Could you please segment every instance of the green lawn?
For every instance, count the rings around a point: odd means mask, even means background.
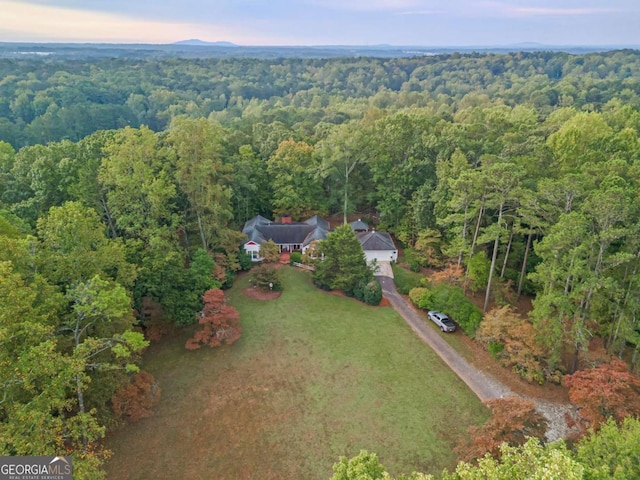
[[[114,455],[109,464],[109,479],[122,479],[329,479],[332,466],[340,455],[355,456],[361,448],[376,452],[392,475],[417,470],[433,473],[454,465],[453,442],[471,424],[482,422],[488,413],[479,401],[424,343],[420,341],[390,307],[371,307],[315,289],[306,273],[287,267],[283,272],[284,292],[280,299],[264,302],[249,299],[241,292],[247,285],[247,277],[240,278],[228,296],[241,313],[243,336],[234,346],[190,352],[183,348],[189,331],[151,347],[145,355],[144,368],[154,373],[162,388],[162,399],[155,416],[112,434],[107,442]]]

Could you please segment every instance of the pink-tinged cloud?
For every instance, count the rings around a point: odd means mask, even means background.
[[[94,42],[135,43],[167,43],[190,38],[198,38],[211,41],[225,40],[243,44],[255,44],[267,42],[287,41],[283,39],[263,38],[250,32],[214,24],[146,20],[119,14],[89,11],[85,10],[24,3],[11,0],[0,0],[0,9],[2,20],[0,27],[0,40],[17,41]]]

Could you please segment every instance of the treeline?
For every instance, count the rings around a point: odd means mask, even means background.
[[[151,291],[174,320],[190,311],[179,304],[189,297],[179,292],[184,281],[161,282],[163,268],[182,271],[196,247],[219,253],[216,262],[230,279],[238,265],[239,230],[243,222],[259,213],[266,216],[289,214],[295,218],[357,211],[367,213],[371,221],[395,234],[406,248],[405,253],[411,264],[441,268],[452,262],[464,268],[464,285],[474,291],[486,291],[485,312],[492,303],[508,304],[524,292],[536,296],[530,319],[543,348],[532,365],[545,364],[528,378],[558,378],[558,371],[574,371],[593,336],[601,336],[610,352],[621,355],[632,346],[632,363],[637,364],[640,341],[638,321],[638,233],[640,206],[637,198],[640,112],[614,99],[596,113],[561,107],[547,115],[531,107],[483,103],[458,110],[453,117],[423,107],[392,112],[369,108],[361,119],[334,124],[324,122],[293,129],[280,122],[247,124],[242,128],[225,128],[213,121],[177,118],[167,131],[156,133],[145,127],[95,133],[76,143],[66,141],[14,150],[4,143],[0,165],[1,200],[6,208],[32,227],[52,208],[73,200],[99,213],[111,239],[120,239],[136,250],[135,261],[142,269],[137,281],[137,302]],[[172,261],[166,258],[167,252],[176,252]]]
[[[483,95],[507,105],[528,104],[546,113],[558,107],[599,108],[616,97],[628,104],[638,105],[639,81],[638,52],[630,50],[578,55],[556,52],[497,54],[458,54],[392,59],[359,58],[258,60],[246,58],[141,60],[100,58],[93,61],[44,59],[0,59],[0,140],[10,143],[16,148],[66,139],[77,141],[98,130],[145,125],[156,131],[165,130],[175,116],[206,117],[212,115],[226,127],[237,121],[260,118],[270,123],[277,120],[288,126],[323,121],[334,123],[360,117],[367,107],[394,109],[413,106],[425,106],[453,115],[457,109],[467,107]]]

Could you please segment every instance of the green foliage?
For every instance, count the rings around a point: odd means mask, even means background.
[[[110,278],[127,287],[131,287],[136,279],[136,267],[127,262],[123,243],[119,240],[112,240],[107,238],[103,224],[95,211],[76,202],[68,202],[59,207],[52,207],[46,216],[41,217],[37,223],[38,232],[43,248],[40,253],[40,261],[44,274],[54,283],[65,287],[80,281],[85,281],[97,274],[105,278]]]
[[[423,267],[427,266],[427,262],[417,251],[409,247],[404,250],[404,260],[408,263],[409,267],[412,272],[419,272]]]
[[[409,293],[410,298],[415,305],[420,308],[426,310],[434,310],[441,311],[449,315],[463,330],[468,335],[473,338],[478,327],[482,319],[482,312],[464,295],[464,291],[460,288],[455,286],[444,284],[438,284],[428,288],[414,288]]]
[[[271,240],[267,240],[269,241],[263,242],[260,246],[260,251],[259,253],[260,257],[264,259],[264,262],[271,263],[276,263],[279,259],[279,252],[277,244]]]
[[[320,243],[320,250],[325,259],[317,263],[313,276],[314,282],[321,288],[340,290],[352,296],[358,284],[362,282],[368,283],[374,276],[366,263],[365,256],[360,243],[349,225],[341,225],[328,235],[326,239]]]
[[[416,273],[408,271],[396,264],[392,264],[392,268],[394,275],[394,283],[399,293],[406,295],[414,288],[419,287],[422,283],[425,277]]]
[[[263,264],[253,269],[252,276],[255,285],[259,288],[266,291],[278,291],[282,290],[282,282],[280,277],[279,270],[272,265],[268,264]]]
[[[628,417],[618,424],[611,418],[602,425],[597,432],[592,431],[578,442],[575,459],[585,466],[585,480],[631,480],[640,478],[640,461],[637,456],[640,451],[640,419]]]
[[[198,232],[203,249],[209,250],[213,242],[219,241],[232,217],[231,198],[231,190],[227,184],[229,168],[222,163],[223,148],[222,143],[223,132],[220,126],[204,119],[189,119],[178,116],[171,124],[167,138],[167,144],[171,150],[173,163],[175,170],[174,175],[181,192],[185,195],[188,202],[188,213],[185,220],[190,225],[192,230]]]
[[[247,271],[251,269],[253,265],[252,256],[243,249],[240,249],[237,255],[238,255],[238,260],[240,267],[241,271]]]
[[[220,288],[220,282],[214,278],[214,273],[216,268],[216,264],[212,256],[206,250],[199,248],[194,254],[189,269],[189,273],[193,283],[193,289],[197,292],[201,292],[200,295],[209,289]]]
[[[295,252],[291,252],[290,257],[290,262],[291,264],[296,263],[301,263],[302,261],[302,254],[303,253],[294,251]]]
[[[369,305],[375,306],[379,304],[382,299],[382,289],[380,284],[375,280],[371,280],[367,282],[362,281],[357,284],[353,291],[353,295],[356,299],[365,303]]]
[[[341,457],[338,463],[334,464],[333,469],[334,473],[330,480],[382,480],[388,477],[376,454],[362,450],[358,456],[348,459],[345,457]]]
[[[484,479],[499,480],[532,479],[575,480],[583,480],[585,467],[573,459],[563,442],[544,445],[536,438],[530,438],[523,446],[511,447],[504,443],[500,449],[500,460],[488,455],[478,460],[477,466],[467,463],[460,463],[453,473],[443,473],[443,480],[477,480]]]
[[[470,287],[473,292],[477,292],[486,288],[487,282],[489,277],[490,265],[491,263],[483,251],[479,251],[470,258],[467,267],[467,275],[470,281]]]
[[[304,142],[297,142],[290,139],[281,142],[278,148],[267,162],[267,170],[272,179],[274,213],[281,214],[288,214],[297,219],[307,217],[325,210],[323,199],[322,185],[315,173],[319,167],[313,155],[313,147]]]
[[[499,358],[500,354],[504,349],[504,344],[496,342],[492,342],[488,343],[487,348],[492,356],[493,358],[497,360]]]

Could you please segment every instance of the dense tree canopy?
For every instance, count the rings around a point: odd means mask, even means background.
[[[7,402],[0,402],[2,454],[50,453],[63,445],[81,454],[87,470],[99,478],[100,451],[91,449],[104,434],[115,393],[129,384],[145,342],[133,326],[146,327],[145,302],[157,301],[167,322],[183,325],[197,322],[205,291],[230,286],[238,269],[251,265],[240,253],[242,223],[256,215],[290,214],[298,221],[318,212],[344,220],[356,210],[373,226],[393,234],[415,266],[458,268],[455,285],[431,285],[413,296],[451,306],[453,315],[470,336],[476,331],[499,358],[533,381],[555,380],[584,366],[583,357],[593,338],[599,336],[608,353],[628,359],[634,372],[640,365],[640,138],[640,64],[636,50],[581,55],[559,53],[459,54],[396,59],[206,59],[127,60],[0,59],[0,343],[0,384]],[[314,277],[318,285],[364,298],[379,298],[359,242],[349,226],[337,227],[313,253],[319,260]],[[544,448],[543,457],[569,476],[578,471],[563,451]],[[533,309],[526,319],[500,308],[524,294],[533,296]],[[618,397],[594,405],[616,419],[624,409]],[[467,290],[485,294],[485,319],[464,297]],[[589,385],[591,373],[569,378],[573,385]],[[40,425],[22,438],[21,425]],[[532,443],[520,448],[538,451],[544,447]],[[503,470],[489,461],[478,468]]]

